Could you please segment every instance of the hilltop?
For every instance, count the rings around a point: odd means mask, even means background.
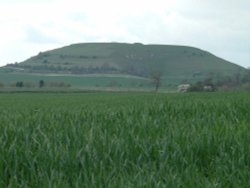
[[[157,71],[163,75],[163,80],[169,84],[177,84],[184,80],[195,80],[203,79],[207,77],[212,77],[231,76],[246,69],[242,67],[227,61],[208,52],[197,48],[185,46],[163,45],[146,45],[139,43],[130,44],[126,43],[81,43],[79,44],[74,44],[53,50],[42,52],[20,63],[10,64],[2,68],[2,72],[30,75],[38,74],[43,75],[49,74],[69,76],[77,76],[96,75],[99,77],[104,77],[112,75],[115,77],[119,75],[118,77],[130,76],[142,79],[149,79],[152,72]]]

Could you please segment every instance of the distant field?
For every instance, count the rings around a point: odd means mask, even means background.
[[[153,82],[150,78],[146,78],[137,76],[117,74],[86,74],[82,75],[72,74],[45,74],[23,73],[12,73],[0,72],[0,82],[4,83],[7,87],[11,84],[21,81],[26,82],[32,82],[36,84],[41,80],[43,80],[46,82],[61,81],[70,84],[72,89],[86,89],[105,90],[111,88],[118,90],[120,89],[123,90],[129,89],[142,90],[146,89],[147,90],[154,90],[154,86]],[[177,90],[177,86],[184,80],[188,79],[190,83],[195,83],[198,79],[185,76],[175,76],[166,76],[162,77],[161,86],[160,84],[160,89],[166,90]]]
[[[39,94],[0,94],[0,187],[250,187],[250,136],[249,127],[250,117],[249,110],[250,102],[249,93],[221,93],[165,94],[143,93],[97,93]]]
[[[138,88],[142,87],[144,88],[153,87],[152,82],[150,79],[143,78],[141,77],[124,75],[96,74],[76,75],[54,74],[38,74],[16,73],[0,73],[0,81],[5,83],[8,84],[14,83],[18,81],[30,82],[31,81],[37,83],[41,80],[48,81],[62,81],[71,84],[72,89],[73,88],[84,88],[89,87],[93,88],[104,87],[127,88]]]

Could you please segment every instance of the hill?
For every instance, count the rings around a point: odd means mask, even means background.
[[[17,74],[54,74],[68,76],[101,75],[137,76],[147,80],[154,71],[160,71],[163,76],[163,80],[171,84],[177,84],[184,80],[197,80],[209,77],[231,76],[241,71],[245,70],[244,68],[220,58],[206,51],[197,48],[184,46],[162,45],[145,45],[138,43],[131,44],[123,43],[84,43],[80,44],[75,44],[49,51],[41,52],[37,55],[17,64],[9,64],[0,71]]]

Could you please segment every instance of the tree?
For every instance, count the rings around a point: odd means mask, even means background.
[[[207,91],[211,92],[216,91],[216,88],[213,82],[212,78],[208,78],[203,81],[199,81],[194,84],[191,85],[188,89],[189,92],[199,92],[204,91],[209,92]]]
[[[162,77],[162,72],[158,71],[153,71],[151,74],[151,78],[155,87],[155,91],[157,92],[161,83]]]
[[[40,88],[44,87],[45,83],[44,84],[44,80],[40,80],[39,82],[39,86]]]
[[[188,88],[188,92],[199,92],[203,91],[204,85],[204,83],[200,81],[196,82],[198,83],[193,84]]]
[[[16,82],[16,87],[18,87],[22,88],[23,86],[23,82],[21,80],[20,82]]]

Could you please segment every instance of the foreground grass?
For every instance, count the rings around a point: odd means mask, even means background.
[[[250,133],[249,129],[250,115],[250,102],[249,93],[172,94],[112,93],[90,93],[82,94],[0,94],[0,187],[152,187],[250,187]]]

